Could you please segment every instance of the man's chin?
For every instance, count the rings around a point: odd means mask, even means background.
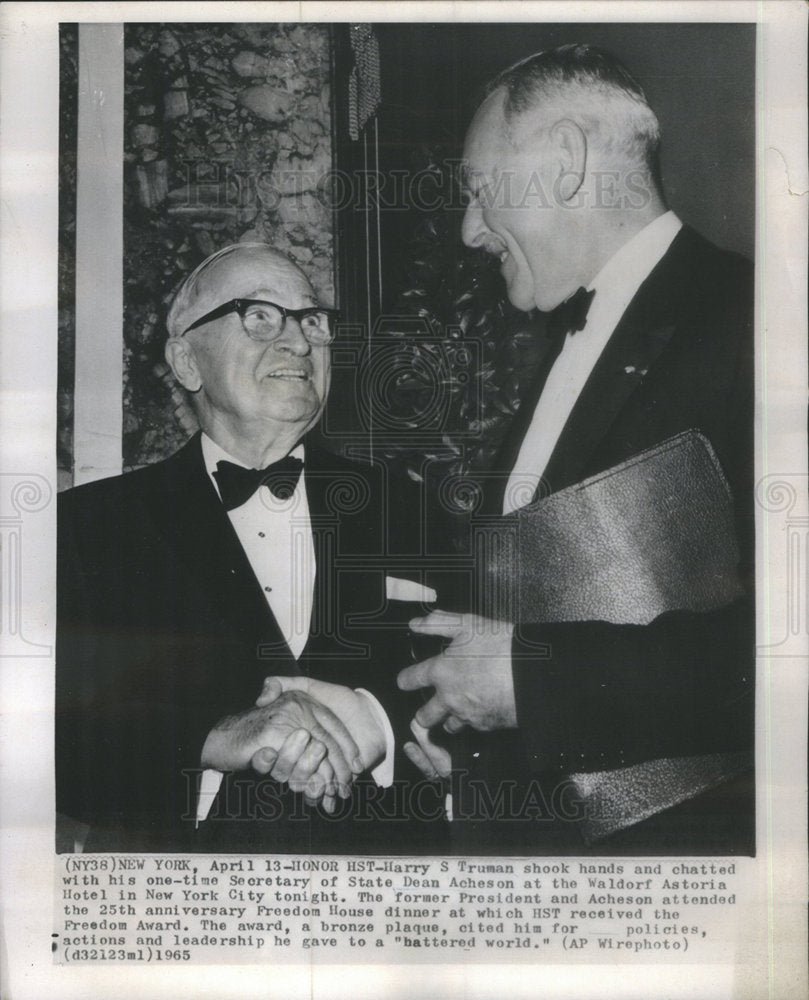
[[[524,312],[529,312],[533,310],[537,307],[533,287],[530,291],[514,286],[507,286],[507,296],[511,304],[516,308]]]
[[[308,398],[290,398],[282,400],[278,399],[267,402],[264,408],[265,417],[273,421],[308,426],[317,419],[321,409],[320,400]]]

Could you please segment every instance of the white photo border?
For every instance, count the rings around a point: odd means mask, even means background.
[[[0,109],[2,240],[0,247],[0,304],[2,308],[0,398],[0,513],[3,535],[3,584],[7,589],[16,546],[24,532],[16,619],[4,611],[0,636],[0,708],[2,712],[2,837],[0,841],[3,997],[12,1000],[57,998],[262,996],[270,998],[403,997],[599,997],[788,998],[806,995],[806,749],[807,657],[806,564],[791,565],[785,540],[792,529],[806,542],[808,531],[806,443],[807,321],[806,5],[801,2],[593,2],[238,3],[5,3],[0,10]],[[516,21],[536,19],[564,22],[603,20],[622,22],[748,21],[758,24],[757,383],[757,480],[761,485],[758,540],[758,634],[759,638],[757,918],[737,948],[737,965],[570,965],[292,966],[118,967],[64,967],[51,964],[53,885],[53,691],[56,390],[58,93],[58,23],[69,21]]]

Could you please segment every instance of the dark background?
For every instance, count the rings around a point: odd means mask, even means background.
[[[241,106],[237,93],[262,79],[240,78],[231,60],[246,49],[275,61],[280,54],[306,75],[292,120],[327,133],[317,140],[325,149],[330,143],[336,169],[347,174],[436,171],[436,194],[447,194],[448,162],[457,161],[481,85],[512,62],[545,48],[580,40],[605,47],[623,61],[643,85],[662,125],[662,174],[671,208],[717,244],[753,256],[755,191],[755,24],[552,24],[522,23],[378,24],[381,104],[358,141],[348,135],[349,78],[354,62],[349,25],[229,24],[128,25],[127,30],[127,182],[124,212],[129,234],[126,264],[124,466],[129,468],[152,462],[174,451],[193,430],[185,398],[173,388],[162,360],[165,310],[174,282],[217,246],[246,235],[276,243],[290,231],[305,268],[328,286],[332,263],[324,248],[333,223],[335,292],[345,325],[340,343],[355,337],[358,347],[335,353],[332,393],[322,426],[326,444],[337,451],[370,450],[411,468],[428,452],[458,468],[486,467],[532,375],[533,318],[515,312],[506,301],[497,265],[465,250],[460,242],[461,204],[457,191],[435,212],[406,202],[389,211],[353,184],[351,203],[330,205],[325,190],[303,194],[302,207],[315,217],[298,225],[282,218],[252,188],[244,204],[194,198],[195,217],[175,197],[184,187],[173,174],[191,160],[221,171],[235,165],[256,173],[271,169],[273,142],[290,124],[263,121]],[[77,61],[75,25],[61,25],[59,388],[59,486],[72,482],[72,442]],[[372,356],[373,329],[387,321],[403,351]],[[135,130],[152,125],[157,139],[145,150],[131,145]],[[186,113],[167,110],[182,82],[188,102]],[[398,321],[416,316],[434,343],[425,346],[418,329]],[[137,170],[155,173],[149,185],[133,183]],[[290,151],[310,163],[312,142]],[[203,136],[197,144],[185,142],[192,125]],[[161,188],[158,168],[170,163]],[[152,82],[151,97],[139,84]]]
[[[334,147],[337,169],[354,178],[375,169],[383,181],[398,172],[436,171],[435,195],[447,195],[451,170],[443,165],[460,159],[465,133],[484,84],[506,66],[536,51],[579,41],[603,47],[621,60],[642,85],[661,123],[661,173],[669,205],[680,217],[718,245],[753,257],[755,193],[755,24],[576,24],[504,23],[407,24],[375,24],[379,44],[381,105],[359,142],[349,139],[345,113],[348,75],[353,64],[348,25],[334,25]],[[355,180],[353,204],[340,204],[336,213],[337,297],[342,313],[370,343],[368,360],[358,365],[385,387],[375,413],[357,390],[357,353],[348,351],[344,365],[336,352],[331,400],[322,427],[330,445],[344,451],[351,443],[371,439],[373,449],[414,470],[424,453],[436,454],[455,471],[487,465],[533,373],[531,347],[538,321],[518,313],[507,304],[496,264],[464,249],[459,238],[463,204],[456,190],[437,211],[407,200],[391,209],[370,194],[363,198]],[[461,328],[459,341],[473,347],[472,367],[459,364],[441,345],[451,343],[453,328]],[[374,362],[374,329],[398,333],[403,349],[397,358],[385,346]],[[422,346],[419,332],[401,318],[418,316],[437,344]],[[390,411],[400,415],[399,433]]]
[[[606,24],[551,25],[518,24],[390,24],[377,26],[381,58],[383,116],[402,118],[402,142],[416,143],[432,138],[443,142],[448,156],[459,155],[480,86],[506,66],[537,51],[573,42],[584,42],[603,47],[620,59],[640,82],[661,124],[663,182],[672,209],[717,244],[752,256],[754,248],[755,150],[755,26],[751,24]],[[405,133],[406,109],[412,113],[413,135]]]

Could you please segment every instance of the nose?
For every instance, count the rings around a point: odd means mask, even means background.
[[[462,223],[461,235],[463,243],[470,248],[475,248],[483,246],[489,231],[483,219],[483,209],[478,200],[473,198],[467,206],[465,212]]]
[[[305,337],[300,322],[292,316],[287,316],[282,331],[273,341],[274,349],[286,351],[296,356],[305,356],[311,352],[311,345]]]

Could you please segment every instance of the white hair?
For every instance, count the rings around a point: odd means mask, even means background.
[[[505,69],[487,85],[486,94],[505,89],[504,117],[510,138],[514,142],[518,126],[533,112],[541,114],[542,120],[550,125],[564,117],[574,121],[606,155],[620,158],[622,162],[644,166],[658,179],[659,123],[640,85],[614,56],[590,45],[574,44],[535,54]]]
[[[187,325],[185,321],[188,313],[221,262],[243,251],[251,252],[257,250],[266,251],[267,255],[275,258],[278,265],[298,273],[307,285],[311,285],[308,278],[300,268],[284,254],[265,243],[257,242],[244,242],[227,246],[215,252],[203,261],[181,282],[174,295],[167,317],[166,324],[170,337],[180,336]]]

